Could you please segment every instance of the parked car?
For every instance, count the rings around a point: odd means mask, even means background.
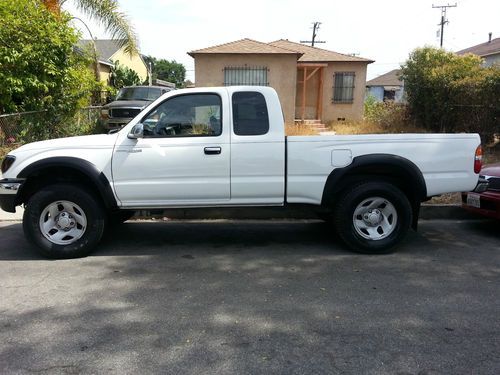
[[[103,106],[101,113],[101,117],[104,122],[104,127],[110,130],[122,127],[128,123],[148,105],[166,92],[173,90],[174,88],[158,86],[131,86],[120,89],[115,100]]]
[[[480,176],[480,182],[474,191],[462,193],[462,207],[469,211],[491,218],[500,219],[500,163],[487,165],[481,169]]]
[[[458,191],[470,191],[476,186],[481,165],[480,137],[476,134],[392,134],[313,136],[285,136],[284,118],[277,92],[269,87],[249,86],[211,87],[171,91],[149,105],[125,127],[116,133],[49,140],[25,145],[9,153],[3,162],[0,183],[0,206],[5,211],[14,212],[17,205],[25,204],[23,227],[28,239],[47,257],[66,258],[86,255],[99,243],[108,222],[127,216],[128,211],[173,208],[216,207],[220,209],[233,207],[309,205],[330,215],[332,227],[351,249],[366,253],[386,253],[401,242],[410,228],[417,226],[420,203],[435,195]]]

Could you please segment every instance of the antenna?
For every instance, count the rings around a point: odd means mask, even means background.
[[[311,43],[311,47],[314,47],[315,43],[327,43],[324,41],[316,41],[317,33],[315,33],[319,30],[321,23],[322,22],[317,22],[313,22],[313,28],[312,39],[309,41],[300,41],[300,43]]]
[[[440,45],[441,49],[443,47],[444,29],[444,25],[450,22],[446,19],[446,14],[447,8],[450,8],[457,7],[457,6],[456,2],[454,5],[446,4],[448,5],[432,5],[432,8],[440,8],[441,10],[441,22],[437,26],[441,26],[440,37]]]

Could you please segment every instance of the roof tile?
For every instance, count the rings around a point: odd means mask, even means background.
[[[366,86],[402,86],[403,83],[400,79],[401,70],[399,69],[395,69],[372,79],[366,82]]]
[[[340,53],[306,45],[293,42],[286,40],[283,39],[269,43],[269,45],[299,52],[303,54],[298,61],[301,62],[332,62],[336,61],[341,62],[363,62],[370,63],[374,61],[369,59]]]
[[[210,53],[218,54],[222,53],[229,54],[294,54],[301,55],[301,53],[296,51],[286,49],[260,42],[247,38],[235,41],[189,52],[190,57],[199,54],[212,54]]]
[[[93,42],[95,42],[98,55],[100,59],[107,61],[120,49],[120,40],[102,39],[97,39]],[[91,44],[93,40],[85,39],[78,42],[78,46],[82,48],[89,46],[92,48]]]
[[[487,56],[493,54],[500,53],[500,38],[496,38],[488,42],[482,43],[456,52],[459,56],[467,53],[471,53],[477,55],[481,57]]]

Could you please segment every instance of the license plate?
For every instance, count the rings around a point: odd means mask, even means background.
[[[470,207],[480,208],[480,196],[477,194],[472,193],[468,193],[467,196],[467,205],[472,206]]]

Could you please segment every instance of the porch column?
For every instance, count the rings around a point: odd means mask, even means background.
[[[304,66],[303,77],[303,82],[302,99],[301,118],[301,119],[303,123],[305,119],[305,115],[306,97],[306,92],[307,72],[307,68],[308,67]]]
[[[320,68],[319,75],[319,82],[318,89],[317,102],[316,113],[316,117],[318,120],[322,120],[322,116],[323,98],[323,94],[324,74],[324,68]]]

